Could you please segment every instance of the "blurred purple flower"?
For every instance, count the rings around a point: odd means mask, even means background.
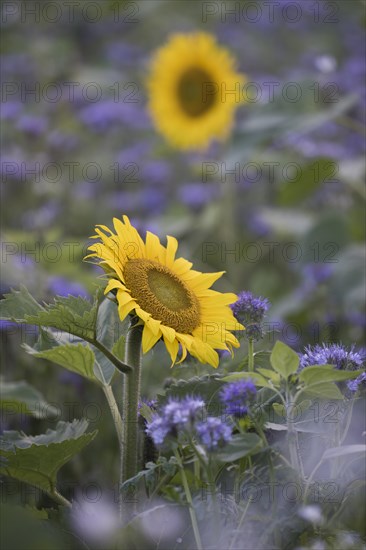
[[[28,115],[23,115],[19,117],[16,127],[19,130],[36,137],[40,136],[46,132],[48,125],[48,120],[44,116]]]
[[[149,154],[151,147],[149,142],[140,141],[122,150],[118,155],[115,161],[120,165],[121,169],[128,163],[133,163],[139,166],[142,160]]]
[[[15,100],[10,100],[2,102],[0,112],[0,118],[3,120],[10,120],[16,118],[17,116],[23,108],[23,104],[19,101]]]
[[[207,419],[197,424],[196,428],[199,439],[202,444],[210,451],[214,451],[223,446],[227,443],[232,439],[232,428],[218,418],[214,417],[207,417]]]
[[[147,183],[152,184],[160,184],[168,181],[171,176],[171,168],[168,162],[161,160],[150,160],[143,164],[141,169],[142,177]]]
[[[154,415],[153,419],[147,424],[146,433],[153,439],[155,446],[163,446],[168,436],[173,437],[178,437],[180,432],[188,431],[192,430],[194,423],[197,419],[199,414],[202,413],[204,406],[204,401],[197,397],[186,397],[182,400],[171,398],[159,414]]]
[[[248,379],[244,379],[225,384],[223,388],[220,392],[220,400],[225,406],[225,413],[239,417],[246,415],[251,401],[257,392],[256,388],[252,380]]]
[[[59,149],[63,151],[72,151],[79,145],[80,141],[79,137],[74,134],[68,133],[63,132],[59,130],[54,130],[48,134],[47,139],[48,144],[55,149]]]
[[[106,54],[106,58],[113,64],[122,69],[127,66],[135,67],[140,58],[142,54],[142,50],[137,45],[126,42],[114,41],[107,44],[105,48]]]
[[[179,200],[183,202],[187,206],[195,210],[199,210],[218,195],[217,190],[212,184],[191,183],[187,183],[180,186],[178,192],[178,196]]]
[[[79,115],[82,122],[95,131],[99,132],[103,132],[114,126],[124,124],[130,127],[138,129],[147,129],[150,125],[148,117],[144,109],[142,109],[141,102],[132,103],[122,102],[115,102],[110,99],[89,104],[81,109]]]
[[[27,229],[37,229],[46,227],[55,223],[55,219],[58,215],[60,211],[60,204],[55,200],[50,200],[49,202],[43,205],[39,209],[26,211],[22,217],[22,220]]]
[[[49,278],[48,283],[48,289],[53,295],[64,296],[72,295],[73,296],[81,296],[85,298],[91,297],[84,287],[80,284],[76,282],[71,281],[63,277],[59,276],[54,276]]]

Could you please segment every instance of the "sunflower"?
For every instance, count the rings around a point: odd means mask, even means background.
[[[246,78],[235,71],[235,61],[227,50],[217,45],[215,37],[206,33],[194,33],[190,34],[174,34],[167,43],[156,52],[152,60],[147,84],[149,95],[149,110],[155,126],[173,146],[183,149],[205,149],[213,139],[223,140],[229,135],[233,122],[235,109],[242,100],[242,87]]]
[[[175,259],[178,243],[174,237],[168,236],[166,248],[161,244],[159,238],[147,231],[145,243],[138,232],[131,224],[127,216],[123,216],[123,222],[117,218],[113,219],[115,233],[105,226],[98,225],[94,237],[102,241],[89,246],[90,254],[85,258],[94,258],[104,270],[109,280],[104,293],[115,292],[118,305],[119,316],[122,321],[129,314],[136,315],[144,326],[142,337],[142,349],[145,354],[162,338],[171,358],[173,366],[176,361],[180,344],[182,352],[179,363],[186,358],[188,352],[202,362],[217,367],[219,362],[218,350],[227,350],[231,352],[233,347],[239,347],[239,343],[231,331],[245,328],[236,321],[229,306],[237,300],[235,293],[221,293],[210,289],[211,285],[222,276],[224,272],[210,273],[205,274],[191,269],[192,263],[183,258]]]

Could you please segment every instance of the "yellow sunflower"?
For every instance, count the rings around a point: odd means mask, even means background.
[[[239,347],[239,342],[230,331],[244,329],[234,317],[229,305],[237,300],[235,293],[221,293],[210,289],[211,285],[222,276],[223,272],[205,274],[191,269],[192,263],[182,258],[175,259],[178,243],[175,238],[168,236],[166,247],[161,244],[159,238],[150,232],[146,232],[146,242],[143,241],[138,232],[131,224],[127,216],[123,216],[123,222],[117,218],[113,219],[115,233],[105,226],[98,225],[94,237],[102,241],[88,247],[91,252],[86,258],[97,258],[109,278],[105,293],[112,291],[116,294],[120,319],[122,320],[129,314],[135,314],[143,325],[142,346],[143,353],[147,352],[162,338],[174,364],[176,360],[180,344],[182,351],[180,362],[184,360],[188,352],[202,362],[217,367],[219,362],[218,353],[214,350],[227,350],[231,352],[233,347]]]
[[[173,146],[183,149],[205,149],[213,139],[224,140],[230,133],[233,123],[235,110],[242,101],[242,87],[246,78],[235,71],[235,61],[227,50],[217,45],[215,37],[206,33],[194,33],[190,34],[174,34],[168,42],[156,52],[152,60],[147,84],[149,96],[149,110],[155,126]]]

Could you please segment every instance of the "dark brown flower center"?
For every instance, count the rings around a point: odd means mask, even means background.
[[[200,310],[198,300],[194,293],[189,289],[183,281],[168,268],[152,260],[142,259],[130,259],[124,267],[124,274],[126,285],[132,296],[143,310],[151,314],[154,319],[159,320],[165,325],[170,327],[181,333],[190,334],[200,324]]]
[[[184,73],[178,83],[177,91],[180,104],[184,112],[191,117],[198,117],[204,114],[210,110],[216,101],[218,93],[216,83],[212,81],[212,77],[205,71],[200,68],[195,68],[193,67]]]

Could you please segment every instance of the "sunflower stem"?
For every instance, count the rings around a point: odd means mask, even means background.
[[[136,475],[138,471],[138,406],[140,398],[141,366],[141,357],[142,325],[136,325],[136,319],[132,319],[131,324],[126,339],[126,363],[132,367],[132,371],[124,376],[123,405],[124,437],[125,444],[122,453],[121,485]],[[135,502],[128,502],[131,504],[133,513]],[[121,506],[122,514],[125,506]]]
[[[253,372],[254,370],[254,342],[252,338],[251,337],[248,341],[248,368],[249,372]]]

